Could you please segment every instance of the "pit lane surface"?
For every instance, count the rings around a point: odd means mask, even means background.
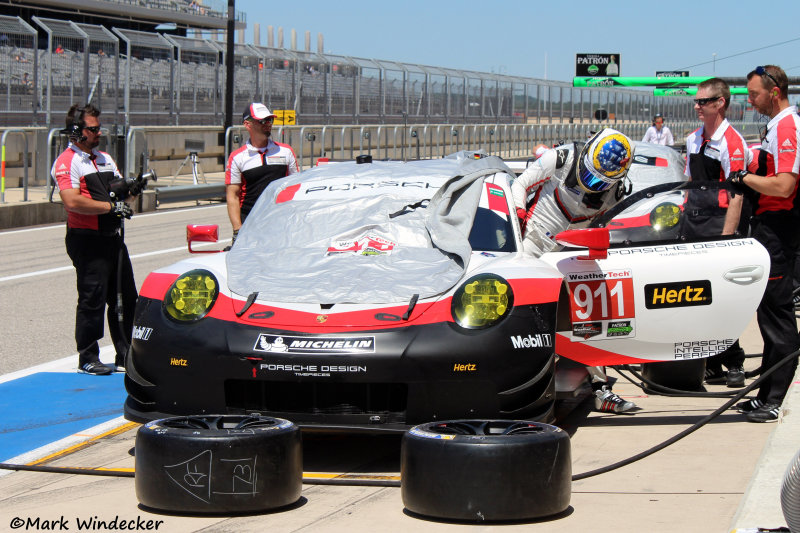
[[[741,415],[729,411],[705,428],[654,456],[616,471],[574,483],[570,509],[564,515],[532,523],[496,525],[454,524],[424,519],[405,513],[398,488],[319,486],[305,484],[300,502],[288,509],[267,514],[237,517],[183,517],[159,514],[138,507],[132,479],[21,472],[0,476],[0,530],[12,530],[16,519],[65,520],[71,531],[90,519],[150,522],[150,530],[169,531],[444,531],[468,529],[494,530],[510,528],[528,531],[726,531],[754,472],[754,467],[773,425],[747,424]],[[74,273],[63,248],[63,225],[33,230],[0,233],[2,275],[0,279],[0,331],[3,336],[0,373],[19,371],[15,380],[0,381],[0,394],[11,399],[3,409],[25,408],[37,403],[38,417],[56,416],[56,410],[46,408],[62,391],[58,386],[33,383],[24,394],[7,388],[33,364],[49,364],[63,369],[66,377],[108,383],[115,379],[74,374]],[[588,404],[581,404],[562,425],[572,436],[573,473],[585,472],[633,455],[679,432],[721,404],[719,399],[650,397],[622,380],[614,389],[643,408],[631,416],[590,413]],[[137,282],[141,283],[148,271],[186,256],[183,230],[186,223],[211,222],[220,224],[222,239],[230,236],[224,206],[136,216],[127,223],[126,233]],[[304,439],[304,471],[332,475],[347,473],[396,476],[399,471],[399,439],[395,437],[337,436],[308,435]],[[25,463],[49,454],[48,465],[132,470],[135,426],[126,426],[120,434],[110,430],[123,420],[111,421],[108,434],[91,432],[76,445],[69,439],[56,449],[29,455]],[[748,353],[760,352],[760,340],[753,327],[742,343]],[[109,400],[86,403],[87,409],[101,409]],[[47,435],[52,442],[63,436],[54,430]],[[8,428],[7,410],[0,427]],[[68,409],[63,418],[76,419]]]

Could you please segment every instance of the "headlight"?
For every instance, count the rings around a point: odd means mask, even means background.
[[[452,315],[456,322],[462,327],[470,329],[479,329],[488,327],[493,325],[507,314],[513,305],[513,294],[510,286],[507,281],[500,277],[492,274],[484,274],[473,277],[466,282],[455,292],[452,302]]]
[[[650,214],[650,223],[652,228],[657,231],[669,229],[677,225],[680,219],[681,211],[679,207],[675,204],[670,202],[664,202],[655,207]]]
[[[173,319],[183,322],[190,322],[199,320],[204,317],[213,306],[219,291],[218,283],[214,275],[207,271],[198,269],[190,271],[182,275],[172,284],[164,298],[163,307],[165,313]]]

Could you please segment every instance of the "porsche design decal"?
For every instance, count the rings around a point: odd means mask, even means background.
[[[649,284],[645,285],[645,304],[648,309],[653,309],[710,305],[712,302],[711,283],[709,280],[692,280],[694,281],[676,282],[657,284]]]
[[[320,337],[286,336],[266,334],[260,334],[255,343],[253,350],[259,352],[317,354],[346,354],[375,353],[375,336],[351,337]]]

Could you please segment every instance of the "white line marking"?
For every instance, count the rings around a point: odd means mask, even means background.
[[[63,266],[49,269],[3,277],[0,277],[0,283],[10,281],[43,275],[59,272],[75,270],[73,266]],[[130,256],[130,260],[146,257],[160,255],[182,251],[189,251],[186,246],[172,248],[137,254]],[[225,239],[212,243],[198,243],[194,245],[196,248],[212,246],[218,246],[227,243],[231,239]]]
[[[62,358],[6,374],[0,376],[0,384],[41,372],[77,372],[78,353],[75,354]],[[100,360],[107,359],[109,364],[113,363],[116,354],[113,345],[109,344],[100,348]]]

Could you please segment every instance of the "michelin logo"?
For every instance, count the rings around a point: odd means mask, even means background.
[[[512,344],[515,349],[526,348],[531,348],[552,347],[552,334],[540,334],[532,335],[530,334],[525,337],[519,335],[511,337]]]
[[[375,353],[375,337],[371,336],[361,337],[317,337],[287,336],[260,334],[256,340],[253,350],[260,352],[274,352],[316,354],[332,354]]]

